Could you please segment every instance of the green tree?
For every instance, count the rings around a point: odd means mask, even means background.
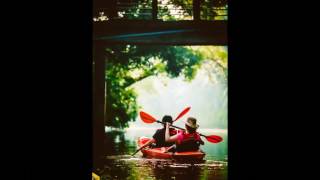
[[[225,20],[222,18],[227,18],[225,17],[218,17],[216,16],[221,15],[226,14],[225,10],[227,7],[227,0],[200,0],[200,18],[203,20]],[[192,13],[193,5],[193,0],[169,0],[169,3],[174,4],[175,6],[184,10],[184,14],[187,16],[193,16],[193,11]]]
[[[191,48],[180,46],[144,46],[122,45],[117,45],[105,49],[107,59],[106,64],[106,125],[109,126],[122,128],[127,127],[129,121],[134,121],[137,115],[138,107],[136,101],[136,95],[130,85],[147,77],[152,75],[156,75],[160,73],[165,73],[170,77],[176,77],[182,74],[187,80],[191,80],[194,77],[203,57],[200,52],[192,50]]]
[[[98,17],[94,19],[102,19],[106,20],[110,18],[139,19],[143,19],[150,20],[152,17],[152,0],[112,0],[111,3],[106,1],[100,0],[94,0],[94,16]],[[158,0],[158,19],[167,20],[181,20],[192,19],[193,13],[193,0],[174,0],[162,1]],[[200,15],[202,20],[226,20],[228,16],[218,16],[221,15],[226,15],[227,4],[227,0],[200,0]]]

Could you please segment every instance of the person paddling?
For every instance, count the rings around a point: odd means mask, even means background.
[[[180,131],[175,135],[170,135],[169,123],[166,123],[165,140],[166,142],[171,143],[176,143],[168,149],[172,149],[174,147],[176,152],[190,151],[194,151],[199,150],[200,145],[204,145],[204,143],[201,139],[199,134],[195,131],[197,130],[199,126],[196,119],[192,117],[189,117],[185,123],[186,131]]]
[[[177,134],[177,131],[173,128],[166,128],[166,124],[168,124],[170,126],[173,122],[172,117],[168,115],[165,115],[162,119],[162,121],[164,124],[162,129],[157,129],[157,130],[153,136],[153,138],[151,139],[142,146],[137,150],[135,151],[137,152],[146,147],[149,146],[152,148],[161,147],[168,147],[173,145],[175,143],[173,142],[167,142],[165,141],[165,137],[166,129],[168,129],[168,132],[170,136]]]

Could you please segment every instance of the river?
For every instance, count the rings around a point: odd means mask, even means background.
[[[133,128],[119,131],[117,130],[107,130],[106,134],[105,149],[105,156],[104,156],[101,168],[95,170],[101,177],[104,180],[132,180],[136,179],[143,180],[151,180],[155,179],[159,180],[184,179],[195,179],[206,180],[204,179],[227,180],[228,165],[227,138],[227,131],[216,129],[199,129],[198,132],[208,135],[213,135],[211,134],[220,135],[224,139],[222,143],[214,144],[209,142],[204,139],[205,143],[201,148],[206,154],[204,163],[189,164],[191,163],[180,163],[172,160],[154,159],[143,158],[141,152],[137,153],[134,157],[130,156],[137,148],[136,143],[137,138],[143,136],[151,137],[156,130],[152,128]]]

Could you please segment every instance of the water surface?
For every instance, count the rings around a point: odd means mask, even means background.
[[[100,175],[102,179],[126,180],[137,179],[146,180],[157,179],[161,180],[174,179],[205,179],[226,180],[227,178],[228,165],[227,148],[227,132],[222,130],[204,129],[199,129],[199,133],[211,135],[212,134],[223,136],[224,140],[223,142],[216,144],[209,143],[204,138],[205,145],[200,148],[207,153],[202,163],[191,163],[175,162],[174,160],[150,159],[142,157],[142,153],[137,153],[134,157],[130,156],[137,148],[136,143],[137,138],[143,136],[151,137],[155,130],[150,128],[135,128],[133,129],[128,129],[123,131],[109,130],[106,133],[106,140],[105,145],[106,153],[103,159],[103,166],[95,171]]]

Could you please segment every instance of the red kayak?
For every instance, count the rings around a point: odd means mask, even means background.
[[[144,157],[150,158],[165,159],[184,160],[195,160],[200,161],[198,160],[203,160],[203,159],[205,155],[206,154],[199,150],[197,151],[178,152],[173,153],[171,152],[163,152],[169,147],[163,147],[159,148],[146,148],[140,151],[142,152]],[[150,138],[144,137],[140,137],[137,142],[139,147],[140,147],[148,141],[150,140]]]

